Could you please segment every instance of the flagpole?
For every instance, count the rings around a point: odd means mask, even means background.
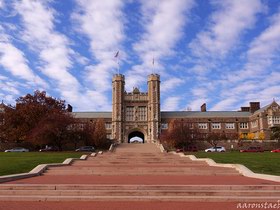
[[[152,66],[152,74],[155,74],[155,69],[154,68],[155,60],[153,55]]]
[[[117,74],[120,74],[120,69],[119,56],[119,51],[117,51],[114,57],[116,58],[117,64]]]
[[[119,59],[117,57],[117,65],[118,63],[117,70],[118,74],[120,74],[120,68]]]

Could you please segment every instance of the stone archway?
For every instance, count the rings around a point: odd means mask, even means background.
[[[142,143],[146,142],[145,141],[145,135],[140,131],[136,131],[138,130],[134,131],[133,131],[129,133],[128,138],[128,143],[131,143],[130,140],[135,137],[140,137],[138,138],[142,139]]]

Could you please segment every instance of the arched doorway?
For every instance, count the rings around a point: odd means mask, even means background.
[[[145,139],[144,138],[144,134],[142,132],[138,131],[135,131],[131,132],[128,136],[128,143],[131,143],[135,141],[140,141],[140,143],[144,143]],[[139,138],[134,138],[137,137]]]

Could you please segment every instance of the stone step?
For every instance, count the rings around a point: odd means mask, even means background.
[[[261,196],[263,197],[255,196],[56,196],[58,195],[51,196],[29,195],[13,195],[15,196],[7,195],[0,195],[0,201],[11,201],[9,202],[18,201],[128,201],[126,202],[135,201],[167,201],[178,202],[182,201],[187,202],[259,202],[263,201],[268,202],[276,202],[279,200],[279,196]]]
[[[226,171],[214,171],[208,170],[204,171],[198,170],[187,171],[179,170],[171,170],[167,171],[166,169],[164,170],[157,170],[153,169],[147,170],[135,170],[131,169],[133,170],[121,170],[117,171],[111,170],[55,170],[57,171],[48,170],[43,174],[46,175],[96,175],[100,176],[105,175],[103,176],[112,175],[138,175],[136,176],[145,175],[196,175],[203,176],[212,175],[216,175],[214,176],[221,175],[226,175],[230,176],[235,175],[239,175],[239,173],[238,172]]]
[[[0,196],[3,195],[28,195],[55,196],[53,195],[62,196],[256,196],[262,197],[265,196],[280,196],[280,191],[270,190],[271,191],[265,190],[261,190],[257,191],[253,190],[198,190],[167,190],[161,189],[163,190],[0,190]]]
[[[158,175],[183,175],[187,176],[194,175],[202,176],[209,175],[241,175],[237,172],[231,171],[221,171],[209,170],[205,171],[201,170],[194,170],[190,171],[186,170],[187,171],[179,170],[154,170],[156,169],[150,170],[132,170],[134,169],[128,170],[130,169],[124,170],[117,170],[119,169],[114,170],[110,169],[111,170],[103,170],[99,169],[93,170],[74,170],[70,169],[72,170],[50,170],[46,171],[44,175],[49,175],[47,174],[54,175],[62,175],[60,174],[67,175],[82,174],[87,175],[85,174],[92,175],[137,175],[141,174]]]
[[[48,174],[55,175],[77,175],[81,174],[96,175],[240,175],[238,171],[234,169],[226,169],[218,167],[202,167],[198,168],[194,167],[185,168],[171,167],[167,168],[163,167],[133,167],[135,166],[127,167],[117,167],[119,166],[111,167],[72,167],[64,167],[50,168],[43,174],[48,175]]]
[[[265,191],[265,190],[269,191],[271,190],[280,191],[280,185],[109,185],[103,184],[105,185],[82,184],[76,185],[78,184],[0,184],[0,190],[208,190],[212,191],[216,190],[243,190]]]
[[[59,171],[82,170],[103,171],[127,170],[132,171],[130,170],[136,171],[140,171],[144,170],[151,171],[173,171],[186,172],[195,170],[204,171],[212,170],[213,171],[232,172],[236,172],[238,171],[232,168],[213,167],[207,166],[198,166],[200,167],[194,166],[185,167],[169,166],[170,167],[157,166],[153,167],[145,165],[135,165],[131,166],[125,165],[122,166],[118,165],[111,166],[109,165],[96,167],[92,166],[88,166],[84,165],[86,166],[72,166],[56,167],[52,167],[47,170],[52,171]]]
[[[136,164],[136,163],[132,165],[136,167],[167,167],[165,168],[172,167],[184,168],[191,167],[209,167],[209,165],[203,164],[200,165],[196,164],[189,163],[187,164],[172,164],[168,163],[162,164],[151,163],[147,164],[142,163]],[[85,164],[72,164],[71,167],[108,167],[130,167],[130,165],[129,164],[119,163],[109,164],[111,163],[89,163]],[[53,168],[55,168],[54,166]]]
[[[90,164],[97,165],[101,165],[108,164],[113,165],[118,164],[129,165],[133,165],[137,164],[138,165],[143,164],[148,165],[152,164],[157,165],[168,165],[166,164],[173,165],[183,165],[187,166],[189,165],[206,166],[207,164],[208,163],[203,163],[187,162],[183,162],[177,161],[179,162],[163,161],[159,162],[153,161],[142,162],[138,161],[116,161],[113,160],[109,161],[98,161],[91,162],[89,161],[85,163],[81,162],[77,162],[72,164],[73,165],[92,165]]]

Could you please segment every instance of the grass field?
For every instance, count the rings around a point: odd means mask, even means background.
[[[197,152],[193,153],[185,153],[194,155],[198,158],[210,158],[217,162],[218,163],[233,163],[242,164],[244,165],[251,170],[256,173],[261,173],[275,175],[279,175],[280,177],[280,153],[273,153],[269,152],[259,153],[244,153],[236,152],[216,153]]]
[[[66,158],[77,158],[81,157],[84,153],[74,152],[48,152],[44,153],[38,152],[16,153],[7,153],[1,152],[0,155],[0,176],[4,175],[20,173],[28,172],[38,165],[40,164],[51,163],[59,163],[63,162]]]

